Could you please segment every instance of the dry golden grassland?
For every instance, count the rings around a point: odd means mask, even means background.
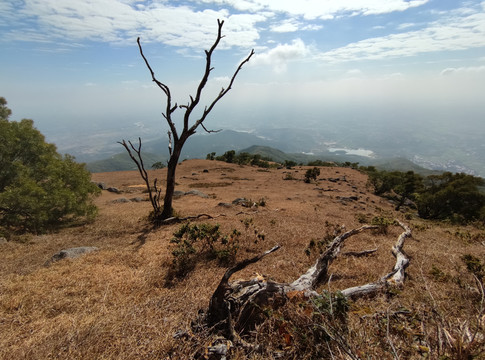
[[[398,218],[411,226],[414,236],[405,243],[404,250],[411,260],[404,287],[351,302],[342,336],[354,355],[364,359],[391,359],[397,356],[402,359],[454,359],[480,353],[484,348],[484,321],[482,289],[462,260],[462,255],[471,254],[485,262],[485,232],[477,227],[463,227],[423,221],[409,214],[394,211],[391,203],[374,195],[366,187],[366,175],[348,168],[322,168],[318,183],[307,184],[302,181],[306,168],[262,170],[258,168],[203,160],[184,161],[178,168],[176,191],[198,189],[210,197],[187,195],[173,201],[175,210],[181,216],[208,214],[217,218],[199,219],[196,223],[220,224],[224,233],[237,229],[241,232],[237,261],[253,256],[280,244],[280,250],[234,275],[234,279],[250,279],[257,273],[279,282],[291,282],[307,270],[319,254],[318,247],[309,245],[331,235],[336,227],[355,228],[376,217]],[[112,201],[121,197],[132,198],[145,195],[137,172],[93,173],[93,180],[121,189],[121,195],[104,191],[96,201],[100,211],[95,222],[45,235],[23,237],[23,241],[0,244],[0,359],[191,359],[196,351],[210,344],[211,338],[198,337],[200,343],[172,336],[179,330],[188,330],[199,309],[205,308],[225,269],[213,261],[202,261],[184,278],[167,285],[167,275],[173,259],[170,240],[180,223],[152,229],[146,220],[151,207],[148,201],[121,203]],[[395,260],[389,251],[403,229],[391,225],[386,235],[368,232],[349,238],[344,245],[343,252],[378,248],[377,252],[366,257],[339,256],[330,268],[331,280],[319,289],[333,291],[378,280],[392,269]],[[298,325],[309,326],[301,306],[294,306],[295,323],[291,329],[279,332],[270,326],[277,316],[290,318],[291,303],[260,328],[256,338],[279,351],[249,354],[233,349],[232,359],[269,359],[275,354],[288,359],[312,358],[311,352],[302,345]],[[79,246],[96,246],[100,250],[75,259],[69,259],[43,266],[59,250]],[[258,202],[263,197],[266,205],[253,208],[219,206],[242,197]],[[349,358],[340,347],[330,344],[328,358]],[[165,170],[155,170],[149,174],[164,179]],[[288,171],[297,180],[284,180]],[[341,200],[356,195],[359,200]],[[483,353],[476,358],[485,358]]]

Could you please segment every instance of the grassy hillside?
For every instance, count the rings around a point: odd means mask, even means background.
[[[185,195],[175,200],[174,207],[180,216],[207,215],[191,222],[197,224],[220,225],[221,234],[237,234],[235,261],[251,258],[279,244],[281,249],[232,276],[231,280],[259,278],[288,284],[307,271],[336,234],[371,223],[383,224],[379,231],[359,233],[346,240],[342,250],[329,269],[329,275],[316,290],[324,296],[311,300],[295,293],[282,307],[264,307],[257,328],[247,334],[246,341],[259,346],[259,351],[234,345],[229,347],[227,358],[234,359],[346,359],[350,357],[364,359],[480,359],[485,352],[484,307],[485,230],[478,226],[459,226],[420,220],[411,208],[397,213],[392,203],[376,196],[366,188],[366,175],[349,168],[322,168],[317,182],[306,184],[303,179],[307,166],[288,169],[265,169],[205,160],[188,160],[178,166],[176,191],[198,190],[210,196]],[[100,181],[124,191],[120,195],[104,191],[96,201],[100,211],[96,221],[44,235],[24,235],[0,245],[0,359],[207,359],[208,346],[217,345],[218,337],[207,331],[198,332],[190,326],[208,303],[227,266],[202,254],[195,256],[185,276],[174,277],[174,250],[180,250],[171,240],[182,224],[172,224],[155,229],[148,223],[149,201],[118,201],[146,196],[137,171],[93,173],[93,181]],[[372,296],[343,300],[337,290],[377,281],[392,269],[396,261],[390,251],[403,229],[391,223],[396,217],[412,228],[412,239],[405,239],[404,250],[410,261],[403,286],[389,288]],[[95,245],[99,250],[76,259],[68,259],[45,265],[52,255],[65,248]],[[243,197],[261,203],[256,208],[232,204],[232,200]],[[164,179],[164,170],[150,171],[150,177]],[[355,256],[351,253],[376,249],[366,256]]]

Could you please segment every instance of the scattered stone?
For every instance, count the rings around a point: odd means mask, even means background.
[[[123,197],[122,197],[114,200],[112,200],[112,203],[128,203],[132,201],[127,198]]]
[[[192,173],[192,176],[196,176],[198,174],[196,173]]]
[[[185,195],[194,195],[199,196],[203,198],[208,198],[210,197],[206,194],[198,190],[191,190],[187,192],[186,191]]]
[[[135,198],[131,198],[130,201],[137,202],[142,202],[147,200],[146,198],[140,197],[133,197]]]
[[[4,237],[0,237],[0,244],[2,244],[7,243],[7,239]]]
[[[209,170],[208,169],[204,169],[203,172],[204,173],[209,173]]]
[[[106,189],[107,191],[115,193],[119,193],[118,194],[122,192],[118,189],[114,187],[110,187]]]
[[[245,198],[238,198],[233,201],[232,202],[233,205],[241,205],[241,206],[250,208],[257,205],[253,202],[252,201]]]
[[[176,190],[173,195],[176,199],[177,198],[184,196],[186,193],[184,191]]]
[[[77,247],[75,248],[71,248],[62,250],[59,252],[53,255],[50,260],[49,260],[43,265],[47,266],[54,262],[69,258],[76,258],[88,253],[95,251],[99,250],[98,249],[97,247]]]
[[[354,196],[344,197],[337,196],[337,199],[341,201],[356,201],[358,200],[358,196]]]
[[[231,202],[233,203],[231,204],[236,205],[240,205],[244,203],[247,203],[248,201],[247,199],[243,198],[237,198]]]
[[[336,183],[340,181],[345,182],[347,182],[347,180],[345,176],[340,176],[342,177],[334,178],[329,178],[327,179],[328,181]]]
[[[106,190],[107,188],[106,184],[103,182],[97,182],[99,183],[94,183],[102,190]]]
[[[217,205],[219,206],[228,208],[232,207],[232,204],[223,202],[221,202]]]

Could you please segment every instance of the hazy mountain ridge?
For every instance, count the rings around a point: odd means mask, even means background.
[[[187,142],[187,146],[182,153],[182,159],[204,159],[207,154],[214,152],[219,156],[229,150],[234,150],[251,154],[258,154],[265,158],[269,158],[276,162],[282,163],[286,160],[304,164],[312,161],[319,160],[340,163],[348,162],[355,163],[365,166],[375,166],[384,170],[395,170],[404,171],[411,170],[423,174],[428,174],[432,172],[417,165],[411,161],[403,158],[376,158],[354,155],[345,155],[342,151],[336,154],[329,152],[316,155],[301,153],[287,153],[274,147],[262,145],[253,145],[243,148],[242,147],[251,141],[255,141],[254,135],[230,131],[226,131],[212,136],[195,136]],[[137,170],[136,166],[127,153],[123,152],[114,155],[109,158],[92,162],[87,164],[88,170],[92,172],[104,172],[130,170]],[[168,157],[163,155],[156,155],[163,151],[162,142],[156,140],[145,143],[142,148],[147,150],[142,154],[147,170],[154,163],[159,161],[166,164]],[[270,140],[258,139],[263,143],[277,143]]]
[[[402,170],[413,169],[415,165],[420,169],[469,173],[475,175],[485,176],[485,165],[480,154],[480,145],[478,141],[468,144],[468,148],[445,146],[453,143],[437,131],[435,136],[426,138],[425,133],[408,129],[402,133],[396,132],[383,137],[380,133],[366,133],[364,128],[356,127],[347,131],[345,136],[316,129],[269,128],[247,131],[226,130],[212,134],[196,134],[187,141],[182,152],[181,159],[205,158],[207,154],[215,152],[218,156],[229,150],[243,151],[253,146],[261,146],[280,150],[283,154],[268,156],[277,161],[292,160],[298,163],[305,163],[316,159],[340,162],[357,162],[361,165],[384,165],[378,163],[389,163],[389,159],[406,159],[408,164],[393,166]],[[88,168],[92,171],[107,171],[126,170],[134,168],[129,157],[121,155],[125,152],[120,145],[118,149],[112,144],[99,153],[104,155],[100,158],[79,156],[72,147],[70,152],[82,161],[88,162]],[[152,136],[142,144],[142,153],[151,158],[145,163],[151,166],[152,160],[165,162],[168,157],[168,138],[160,137],[156,138]],[[371,156],[350,155],[347,151],[366,154],[372,152]],[[434,146],[424,144],[425,140],[432,144],[441,144]],[[456,141],[464,140],[457,137]]]

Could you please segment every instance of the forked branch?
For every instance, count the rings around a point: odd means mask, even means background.
[[[161,190],[157,186],[157,179],[154,180],[154,190],[152,191],[149,180],[148,174],[145,168],[143,160],[141,155],[141,151],[142,143],[140,137],[138,140],[138,146],[137,148],[133,145],[131,141],[126,142],[125,139],[118,143],[124,146],[128,153],[130,157],[136,164],[140,174],[142,178],[145,182],[149,196],[150,201],[156,214],[161,210],[159,198],[160,199]],[[133,151],[136,155],[136,158],[133,153]]]

